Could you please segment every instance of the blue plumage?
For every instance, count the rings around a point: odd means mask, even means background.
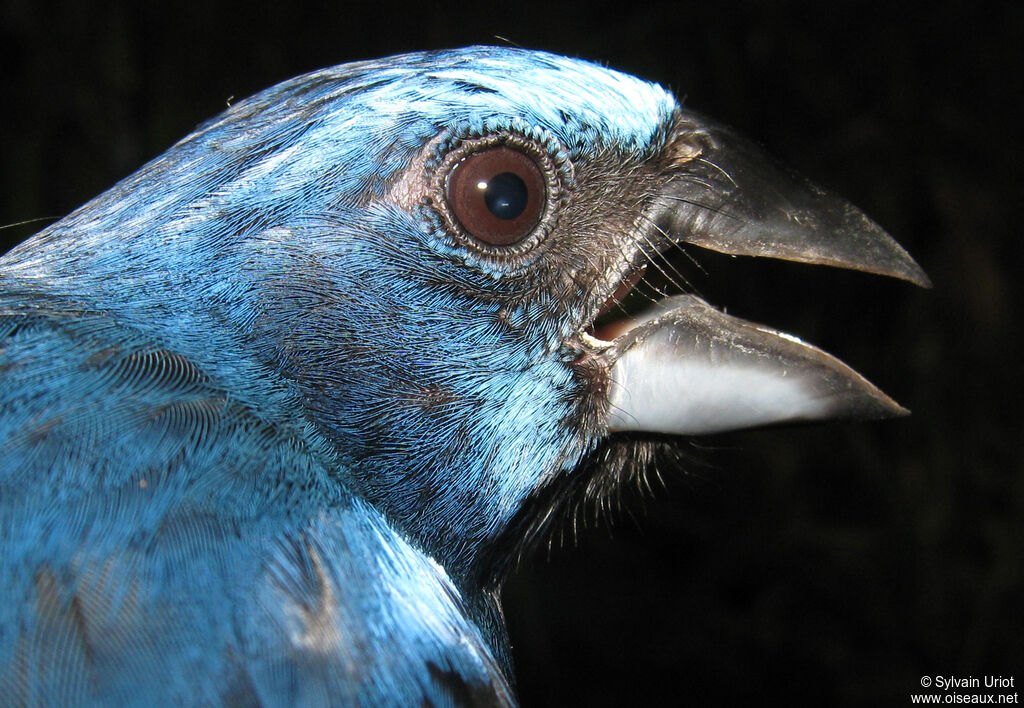
[[[728,134],[700,126],[659,86],[580,61],[516,49],[472,48],[350,64],[301,76],[234,105],[130,177],[0,259],[0,677],[1,700],[34,705],[186,704],[339,705],[511,703],[510,672],[496,591],[518,540],[532,536],[550,514],[534,502],[557,487],[607,438],[615,362],[643,345],[595,338],[591,323],[613,293],[670,243],[722,232],[738,253],[750,235],[716,214],[748,224],[761,219],[740,197],[742,170],[729,171]],[[511,244],[495,245],[476,230],[451,186],[451,174],[501,146],[525,157],[526,183],[541,192]],[[852,266],[892,273],[892,266],[847,258]]]

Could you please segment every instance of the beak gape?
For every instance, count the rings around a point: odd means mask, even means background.
[[[722,313],[694,295],[682,295],[661,300],[654,309],[622,327],[605,354],[612,363],[609,432],[630,430],[678,434],[703,434],[769,424],[830,419],[866,419],[907,414],[902,407],[841,361],[793,336]],[[735,255],[762,256],[855,269],[901,278],[927,288],[931,285],[925,273],[891,237],[855,207],[779,165],[748,140],[694,113],[680,113],[669,150],[673,177],[655,206],[652,220],[671,239]]]

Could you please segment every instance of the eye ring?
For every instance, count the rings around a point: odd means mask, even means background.
[[[563,193],[561,170],[547,149],[530,139],[516,134],[504,133],[461,140],[443,158],[438,168],[433,203],[448,232],[461,244],[483,254],[502,259],[526,253],[538,245],[548,234]]]

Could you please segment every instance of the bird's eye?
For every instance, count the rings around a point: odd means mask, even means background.
[[[456,165],[448,177],[447,198],[452,214],[467,234],[485,244],[492,246],[509,246],[520,242],[532,233],[542,217],[546,204],[546,184],[543,174],[533,158],[517,150],[502,145],[469,154]]]

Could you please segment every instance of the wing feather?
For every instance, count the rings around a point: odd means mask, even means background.
[[[12,305],[0,303],[0,589],[6,601],[0,609],[0,694],[26,705],[230,704],[235,705],[458,704],[461,696],[490,696],[497,706],[513,702],[502,671],[444,571],[394,533],[374,509],[343,489],[344,472],[290,426],[278,424],[272,406],[263,411],[240,400],[187,357],[114,324],[101,314]]]

